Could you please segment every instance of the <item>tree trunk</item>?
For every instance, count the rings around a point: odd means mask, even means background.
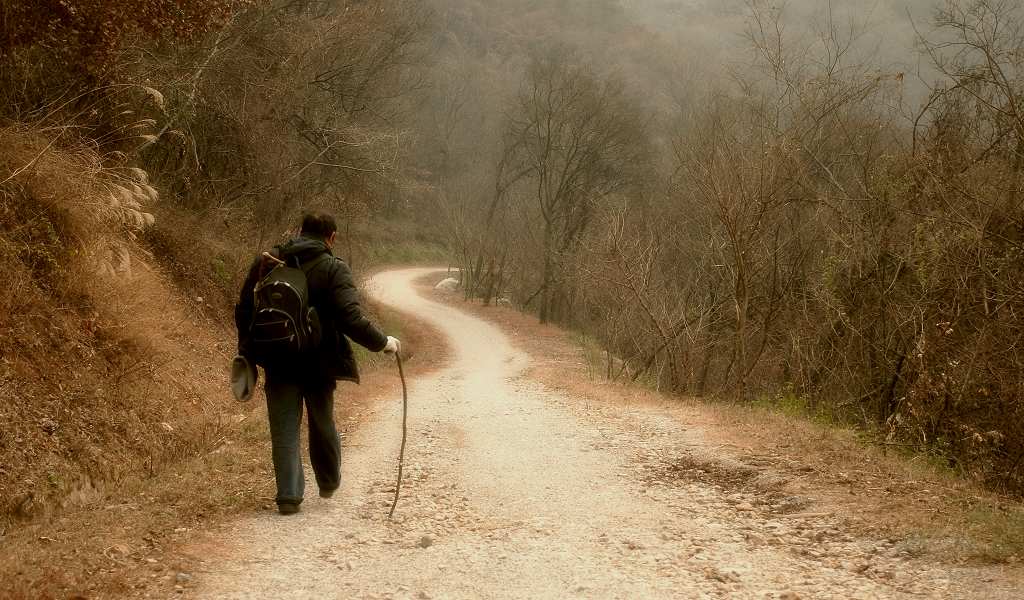
[[[543,280],[539,317],[542,324],[548,323],[551,316],[550,312],[553,295],[553,278],[554,262],[552,254],[552,240],[553,232],[550,224],[545,224]]]

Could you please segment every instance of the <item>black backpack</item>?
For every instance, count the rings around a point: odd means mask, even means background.
[[[253,319],[250,329],[250,346],[255,363],[263,366],[295,361],[318,347],[320,343],[321,329],[316,310],[311,306],[306,274],[311,266],[319,260],[315,259],[301,266],[296,259],[296,267],[278,263],[258,282],[254,289],[254,308]]]

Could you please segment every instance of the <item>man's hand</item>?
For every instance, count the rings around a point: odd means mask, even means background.
[[[385,347],[382,351],[386,354],[398,354],[401,350],[401,342],[396,338],[388,335],[387,339],[387,343]]]

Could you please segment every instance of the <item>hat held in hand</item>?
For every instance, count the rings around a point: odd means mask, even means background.
[[[258,375],[255,366],[251,363],[243,356],[239,355],[232,360],[231,367],[231,387],[236,400],[243,402],[248,401],[251,397],[255,389]]]

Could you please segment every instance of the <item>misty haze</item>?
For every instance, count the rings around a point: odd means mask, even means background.
[[[1024,4],[1009,0],[3,0],[0,17],[0,391],[0,598],[911,598],[1021,598],[1024,588]]]

